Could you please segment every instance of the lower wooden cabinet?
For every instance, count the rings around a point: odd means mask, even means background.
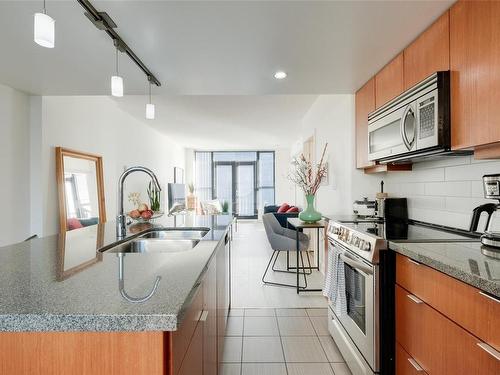
[[[469,314],[482,308],[485,312],[475,317],[487,320],[498,319],[487,314],[497,307],[494,300],[485,298],[482,302],[476,298],[483,297],[476,292],[458,294],[454,292],[466,285],[426,266],[414,262],[403,256],[397,255],[395,303],[396,313],[396,347],[397,351],[396,368],[396,375],[416,374],[441,375],[500,375],[500,354],[489,341],[498,334],[498,326],[490,326],[493,332],[486,332],[477,328],[479,324],[470,324],[471,320]],[[456,300],[453,304],[445,302],[452,298]],[[485,336],[475,336],[479,333]]]

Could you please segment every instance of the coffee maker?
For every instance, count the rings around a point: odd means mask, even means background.
[[[498,200],[499,203],[490,203],[482,205],[474,209],[473,212],[470,228],[471,233],[477,231],[477,229],[480,219],[482,213],[485,212],[488,214],[484,233],[481,237],[482,244],[489,247],[500,249],[500,217],[498,217],[500,213],[500,174],[483,175],[483,181],[484,197],[488,199],[493,199]]]

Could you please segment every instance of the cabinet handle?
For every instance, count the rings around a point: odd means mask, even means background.
[[[408,259],[408,262],[413,263],[415,265],[419,266],[422,264],[410,258],[406,258]]]
[[[200,315],[199,321],[204,322],[207,320],[208,315],[208,311],[206,310],[202,310],[201,314]]]
[[[498,361],[500,361],[500,352],[499,352],[489,345],[483,342],[478,342],[477,345],[493,357]]]
[[[422,367],[412,358],[408,358],[409,363],[412,365],[417,372],[422,372],[424,371]]]
[[[408,294],[407,297],[411,300],[417,304],[419,304],[423,303],[423,301],[417,297],[411,294]]]
[[[494,301],[498,303],[500,303],[500,300],[484,292],[480,291],[479,294]]]

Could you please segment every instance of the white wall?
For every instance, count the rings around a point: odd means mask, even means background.
[[[297,204],[295,197],[295,190],[293,184],[291,184],[287,177],[290,168],[291,154],[290,149],[284,148],[275,150],[275,204],[287,203],[293,205]]]
[[[304,118],[301,140],[314,133],[316,141],[316,156],[317,160],[325,141],[329,143],[329,161],[333,167],[333,182],[326,186],[320,188],[317,200],[317,209],[324,214],[351,213],[353,200],[365,197],[373,198],[379,190],[381,180],[385,181],[385,190],[391,196],[408,198],[409,212],[410,218],[439,224],[468,229],[472,208],[489,201],[483,199],[481,178],[483,174],[500,173],[500,161],[476,161],[471,157],[449,157],[436,160],[417,163],[413,164],[413,172],[396,172],[368,175],[355,168],[354,119],[354,95],[333,95],[319,97]]]
[[[30,235],[30,201],[29,186],[30,180],[29,176],[30,164],[30,130],[29,113],[30,103],[29,96],[21,92],[0,84],[0,174],[1,178],[0,189],[0,196],[2,211],[0,215],[0,246],[21,241]]]
[[[327,156],[330,176],[327,185],[320,187],[317,196],[316,207],[322,214],[349,214],[352,210],[353,195],[352,190],[352,176],[355,164],[354,155],[354,95],[323,95],[318,98],[304,117],[301,138],[305,139],[313,135],[315,139],[315,154],[316,162],[319,162],[324,145],[328,141]]]
[[[148,124],[146,120],[140,121],[120,109],[113,98],[105,96],[72,96],[58,97],[42,97],[42,156],[40,161],[41,175],[43,223],[43,235],[58,233],[58,213],[57,190],[55,179],[55,147],[59,146],[100,155],[103,160],[106,207],[108,220],[114,220],[117,210],[117,181],[125,167],[140,165],[148,167],[156,173],[163,188],[162,203],[165,208],[166,184],[173,181],[173,170],[175,165],[184,168],[184,149],[173,143],[168,137],[154,129],[154,123]],[[130,176],[125,191],[125,208],[131,208],[126,198],[130,191],[140,191],[143,202],[148,202],[146,190],[149,179],[145,174],[137,173]]]

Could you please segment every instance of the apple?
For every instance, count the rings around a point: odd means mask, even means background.
[[[147,204],[143,203],[141,203],[138,208],[138,211],[142,213],[142,212],[150,210],[149,209],[149,208]]]
[[[138,209],[137,211],[136,209],[131,211],[130,210],[129,216],[134,219],[140,218],[141,214]]]
[[[147,210],[145,211],[143,211],[140,216],[141,216],[142,219],[147,220],[151,219],[152,218],[152,214],[151,211]]]

